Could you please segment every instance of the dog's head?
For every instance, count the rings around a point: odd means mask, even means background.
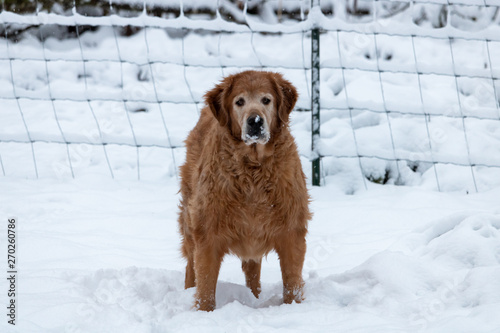
[[[247,71],[226,77],[223,81],[205,95],[206,102],[219,124],[227,128],[235,138],[240,139],[248,145],[255,144],[266,144],[274,134],[279,133],[281,127],[288,124],[289,115],[298,99],[296,88],[279,73],[259,71]]]

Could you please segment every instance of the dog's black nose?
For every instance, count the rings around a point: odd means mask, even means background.
[[[262,118],[258,115],[251,115],[247,120],[247,125],[248,127],[247,134],[251,136],[258,136],[262,134],[263,126],[264,122]]]
[[[263,130],[263,126],[264,122],[262,118],[258,115],[251,115],[247,120],[247,135],[251,136],[252,137],[257,136],[257,137],[261,135]]]

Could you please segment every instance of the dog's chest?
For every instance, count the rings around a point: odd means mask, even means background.
[[[272,213],[272,207],[261,207],[259,208],[248,205],[245,207],[241,207],[240,213],[238,217],[234,219],[234,230],[236,231],[233,237],[232,245],[230,250],[241,258],[246,259],[258,258],[272,250],[270,239],[272,239],[277,230],[274,220],[275,218]]]
[[[235,210],[233,210],[235,218],[229,223],[233,223],[234,236],[231,251],[243,259],[247,259],[258,258],[272,250],[269,240],[279,229],[278,224],[273,196],[273,191],[251,187],[246,191],[240,192],[240,199]]]
[[[233,254],[244,260],[255,259],[253,260],[259,259],[273,250],[272,243],[259,238],[249,237],[251,238],[242,239],[236,242],[232,243],[229,250]]]
[[[258,258],[272,250],[272,237],[283,230],[283,212],[279,210],[280,194],[284,193],[278,181],[279,171],[274,169],[274,162],[271,158],[260,163],[244,159],[237,162],[233,159],[226,165],[227,185],[224,189],[231,200],[227,201],[229,214],[223,220],[231,232],[231,240],[230,251],[243,259]],[[230,165],[231,161],[235,164]]]
[[[253,215],[255,218],[261,214],[266,214],[270,213],[268,205],[274,201],[276,186],[269,175],[265,172],[261,170],[252,170],[239,176],[233,189],[235,195],[238,199],[243,209],[247,211],[247,214]]]

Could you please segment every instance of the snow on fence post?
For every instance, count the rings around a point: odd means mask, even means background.
[[[311,37],[311,109],[312,113],[311,126],[311,131],[312,135],[311,140],[312,177],[312,182],[313,186],[320,186],[320,158],[318,146],[320,135],[320,55],[319,51],[320,43],[320,34],[318,24],[313,25]],[[312,3],[312,12],[316,6],[319,11],[319,0],[314,0]]]

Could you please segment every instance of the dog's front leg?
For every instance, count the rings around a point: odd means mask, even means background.
[[[197,289],[195,299],[195,307],[200,310],[207,311],[213,311],[215,308],[215,297],[216,287],[219,271],[223,256],[223,253],[214,248],[213,244],[208,244],[206,241],[201,243],[196,244],[194,263],[196,280],[196,287]]]
[[[284,303],[289,304],[294,301],[300,303],[303,299],[303,287],[304,283],[302,277],[302,271],[306,249],[306,243],[305,239],[306,229],[302,230],[294,230],[290,231],[285,234],[280,236],[276,242],[276,251],[279,257],[283,281],[283,299]]]

